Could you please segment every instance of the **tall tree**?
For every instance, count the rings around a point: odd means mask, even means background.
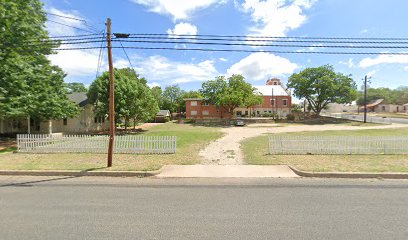
[[[58,42],[51,41],[45,28],[46,15],[43,9],[43,4],[38,0],[4,0],[0,2],[0,14],[1,18],[0,25],[1,32],[0,37],[0,97],[0,105],[2,105],[2,114],[0,118],[27,117],[34,117],[41,120],[48,120],[75,115],[78,111],[76,105],[67,99],[67,93],[63,79],[65,75],[59,67],[52,66],[46,56],[54,53],[52,49],[59,46]]]
[[[356,84],[350,75],[345,75],[341,73],[336,73],[334,69],[331,65],[326,65],[314,68],[307,68],[299,73],[292,74],[289,79],[288,87],[293,89],[294,95],[299,98],[305,98],[308,102],[313,112],[318,116],[322,110],[330,103],[350,103],[355,100],[356,100],[357,96]]]
[[[87,89],[83,83],[73,82],[69,83],[67,83],[67,88],[69,93],[74,93],[87,92]]]
[[[157,102],[160,109],[164,109],[163,107],[163,103],[162,88],[160,86],[156,86],[151,88],[152,93]]]
[[[242,75],[237,74],[233,75],[227,79],[223,76],[219,76],[214,80],[210,80],[203,83],[200,91],[204,98],[206,98],[208,102],[227,111],[232,114],[234,109],[240,106],[244,106],[249,107],[255,105],[261,104],[263,100],[262,96],[258,93],[256,88],[252,87],[252,85],[246,82]]]
[[[181,89],[178,85],[170,85],[172,86],[167,86],[164,90],[162,94],[163,100],[163,107],[165,110],[169,110],[172,112],[177,112],[179,107],[183,100],[182,101],[185,91]]]
[[[152,93],[150,88],[146,84],[146,80],[135,73],[134,69],[128,68],[122,69],[114,69],[115,81],[115,118],[116,122],[122,118],[125,122],[125,129],[127,129],[128,122],[132,119],[135,121],[147,121],[152,119],[156,115],[159,110],[157,102]],[[90,102],[96,105],[96,110],[99,115],[105,115],[109,113],[109,72],[105,72],[95,80],[91,85],[89,89],[88,95]]]

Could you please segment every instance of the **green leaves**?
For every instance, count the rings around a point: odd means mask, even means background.
[[[214,80],[210,80],[203,83],[200,91],[203,96],[210,103],[223,108],[232,113],[235,108],[241,106],[247,106],[247,107],[255,105],[262,103],[263,99],[261,95],[257,93],[255,88],[253,88],[251,84],[247,83],[242,75],[233,75],[226,80],[224,76],[219,76]]]
[[[294,95],[299,98],[304,98],[308,101],[311,108],[317,115],[330,103],[349,103],[353,101],[357,98],[356,84],[350,75],[345,75],[341,73],[336,73],[331,65],[326,65],[314,68],[307,68],[299,73],[292,74],[292,75],[289,79],[288,87],[293,89]]]
[[[58,44],[51,41],[45,28],[46,15],[43,9],[43,4],[38,0],[4,0],[0,2],[0,27],[1,31],[0,38],[0,94],[1,118],[27,117],[28,116],[42,120],[56,119],[74,115],[79,111],[76,105],[68,100],[64,82],[63,81],[65,75],[61,69],[51,64],[47,57]],[[35,44],[35,47],[29,46]],[[26,44],[29,42],[33,44]]]
[[[138,76],[132,68],[125,68],[123,69],[114,69],[115,79],[115,118],[118,120],[123,118],[126,122],[130,119],[134,119],[144,121],[151,120],[156,115],[159,110],[157,102],[150,88],[146,84],[146,80]],[[95,104],[97,113],[102,116],[109,113],[109,72],[105,72],[95,80],[91,85],[88,92],[88,97],[91,103]]]

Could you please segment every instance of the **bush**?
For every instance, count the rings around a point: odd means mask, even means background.
[[[287,116],[287,120],[292,121],[296,120],[295,119],[295,115],[293,114],[288,114]]]

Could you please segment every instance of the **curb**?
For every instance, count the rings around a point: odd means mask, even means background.
[[[374,178],[389,179],[408,179],[408,173],[372,173],[354,172],[356,173],[348,172],[312,172],[302,171],[295,168],[291,166],[288,167],[296,174],[302,177],[326,178],[348,178],[359,179],[357,178],[364,179]]]
[[[0,170],[0,175],[17,176],[73,176],[77,177],[86,176],[94,176],[115,177],[149,177],[154,176],[160,174],[161,170],[151,171],[55,171],[33,170]]]

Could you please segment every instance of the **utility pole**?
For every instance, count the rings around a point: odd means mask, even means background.
[[[364,84],[364,123],[366,123],[367,117],[367,75],[365,75]]]
[[[112,165],[113,151],[114,140],[115,130],[115,122],[114,101],[114,72],[112,58],[112,49],[111,34],[112,36],[111,27],[111,20],[109,17],[106,24],[107,28],[107,43],[109,67],[110,90],[109,116],[110,122],[110,134],[109,141],[108,154],[107,167],[111,167]]]

